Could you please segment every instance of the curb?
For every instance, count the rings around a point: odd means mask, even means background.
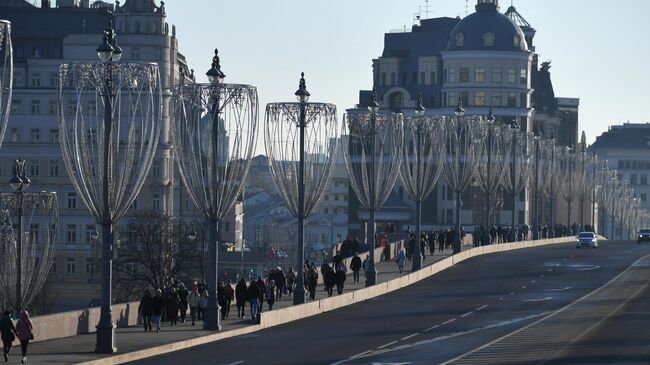
[[[416,283],[432,276],[460,262],[483,255],[558,244],[564,244],[574,242],[574,237],[559,238],[515,243],[505,243],[472,248],[429,265],[416,272],[376,285],[340,295],[286,308],[261,313],[260,324],[253,325],[190,339],[125,353],[80,363],[80,365],[106,365],[119,364],[143,359],[210,343],[225,339],[255,332],[327,312],[358,303],[392,292]],[[599,240],[605,238],[599,236]]]

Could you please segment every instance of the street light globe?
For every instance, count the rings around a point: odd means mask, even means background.
[[[113,47],[109,44],[107,36],[104,36],[102,42],[96,51],[97,51],[98,56],[102,62],[107,62],[112,59],[113,51],[114,51]]]
[[[9,181],[10,186],[13,190],[17,191],[20,189],[23,182],[22,181],[17,175],[15,175],[10,179],[10,183]]]
[[[113,45],[114,49],[114,50],[112,54],[112,61],[114,62],[118,62],[121,60],[123,53],[122,49],[116,44]]]
[[[377,101],[377,95],[375,90],[373,89],[371,97],[372,98],[370,103],[368,106],[368,110],[372,113],[376,113],[379,111],[380,107],[380,106]]]
[[[196,240],[197,236],[197,233],[194,231],[193,231],[188,234],[188,238],[192,241]]]

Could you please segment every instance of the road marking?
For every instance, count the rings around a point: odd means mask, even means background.
[[[513,295],[516,293],[514,292],[510,292],[509,295]]]
[[[455,318],[453,318],[441,324],[444,325],[445,325],[453,322],[457,319]]]
[[[540,274],[540,278],[543,278],[544,276],[544,274]]]
[[[553,269],[549,269],[546,271],[550,272],[554,270]]]
[[[390,346],[398,342],[399,341],[394,341],[390,342],[381,346],[377,347],[377,349],[382,349],[386,347]]]
[[[502,297],[500,297],[499,300],[502,301],[505,299]]]
[[[573,288],[571,287],[563,287],[565,288],[548,289],[546,291],[552,292],[565,291],[570,290]]]
[[[544,297],[546,298],[534,299],[524,300],[524,302],[539,302],[551,300],[554,298],[552,297]]]
[[[366,351],[365,351],[356,355],[354,355],[349,359],[354,359],[368,354],[372,352],[372,350],[368,350]]]
[[[523,289],[526,289],[528,287],[524,285],[525,286],[520,287]]]
[[[418,335],[420,333],[416,333],[408,336],[404,336],[406,337],[401,338],[402,341],[407,340]]]
[[[239,361],[237,362],[231,363],[229,364],[225,364],[228,365],[236,365],[244,363],[244,361]]]
[[[460,316],[461,318],[466,317],[474,313],[474,311],[469,311],[471,312],[468,312]]]
[[[588,267],[579,269],[576,271],[589,271],[593,270],[598,269],[601,267],[597,265],[596,266]]]
[[[532,280],[531,283],[536,283],[536,280]]]
[[[434,326],[433,326],[429,328],[424,330],[423,332],[428,332],[439,327],[440,327],[440,325],[436,325]]]
[[[476,311],[479,311],[488,307],[488,305],[484,305],[476,309]]]

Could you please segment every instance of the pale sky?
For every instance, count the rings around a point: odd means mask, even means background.
[[[202,82],[209,67],[214,47],[220,48],[222,70],[227,74],[226,82],[257,85],[260,98],[260,123],[267,102],[294,101],[300,72],[305,72],[312,101],[336,103],[340,115],[357,102],[359,89],[370,89],[372,85],[372,59],[381,56],[385,32],[412,26],[414,14],[421,5],[423,18],[426,0],[166,0],[168,23],[176,25],[180,49]],[[611,125],[626,122],[650,122],[648,108],[650,76],[646,70],[650,52],[647,46],[647,15],[650,11],[650,0],[515,0],[514,5],[536,30],[535,45],[541,61],[552,60],[551,70],[556,96],[581,98],[580,129],[585,130],[590,144]],[[466,16],[466,0],[429,0],[429,17]],[[500,2],[502,13],[510,4],[510,0]],[[469,11],[473,13],[476,0],[469,0]]]

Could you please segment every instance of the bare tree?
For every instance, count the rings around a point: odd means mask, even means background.
[[[189,226],[163,213],[155,211],[136,212],[128,221],[127,225],[123,227],[114,266],[114,278],[113,282],[116,301],[126,301],[138,298],[145,289],[155,289],[169,287],[175,279],[184,280],[195,277],[201,268],[201,246],[188,237]]]

